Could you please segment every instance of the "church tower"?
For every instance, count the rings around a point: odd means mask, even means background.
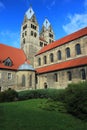
[[[21,27],[21,49],[23,49],[27,57],[27,60],[28,58],[30,62],[34,67],[34,57],[37,52],[38,52],[39,48],[39,27],[36,19],[35,14],[32,8],[33,7],[30,7],[25,14],[23,23]]]
[[[47,45],[48,44],[54,41],[54,33],[51,25],[49,21],[47,20],[49,19],[45,19],[45,20],[42,27],[40,34],[40,37],[45,38],[43,39],[47,41]]]

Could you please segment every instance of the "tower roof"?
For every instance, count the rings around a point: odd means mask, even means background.
[[[46,18],[43,24],[46,28],[47,30],[51,24],[50,23],[47,18]]]
[[[34,12],[31,6],[26,12],[27,13],[25,13],[28,19],[32,19],[31,18],[34,14]]]

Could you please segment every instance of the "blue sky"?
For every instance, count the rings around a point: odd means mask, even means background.
[[[55,38],[56,40],[65,36],[69,34],[82,28],[87,26],[87,0],[0,0],[0,43],[2,43],[19,48],[20,46],[20,34],[21,26],[25,13],[31,5],[35,13],[39,26],[40,30],[41,28],[45,18],[47,18],[50,22],[52,26],[55,33]]]

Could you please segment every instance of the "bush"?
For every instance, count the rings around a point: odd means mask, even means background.
[[[24,100],[38,98],[48,98],[46,99],[50,98],[54,100],[63,101],[64,99],[64,90],[48,89],[42,89],[38,90],[33,90],[29,91],[31,90],[19,92],[19,100]]]
[[[66,94],[65,98],[66,106],[68,112],[71,113],[76,116],[82,119],[87,119],[87,82],[83,82],[83,83],[74,84],[70,84],[66,89],[65,96]]]
[[[27,90],[29,91],[25,91],[19,92],[19,100],[24,100],[38,98],[45,98],[46,96],[46,94],[44,90]]]
[[[53,99],[48,99],[48,100],[44,102],[40,102],[42,103],[39,105],[40,108],[45,110],[52,111],[59,111],[63,113],[66,113],[67,112],[65,106],[65,104],[61,102],[52,100]]]
[[[55,101],[59,101],[64,102],[65,98],[65,90],[63,89],[51,89],[53,90],[49,90],[48,93],[48,97],[54,100]]]
[[[11,89],[9,89],[3,92],[0,92],[0,102],[7,102],[14,101],[18,99],[18,94],[15,90]]]

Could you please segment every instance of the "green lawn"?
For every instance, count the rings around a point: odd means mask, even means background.
[[[47,100],[43,99],[34,99],[30,100],[17,102],[7,103],[1,103],[0,106],[0,130],[86,130],[87,128],[87,122],[82,121],[68,114],[64,113],[62,113],[54,111],[48,111],[40,109],[39,106],[41,102],[45,102]]]

